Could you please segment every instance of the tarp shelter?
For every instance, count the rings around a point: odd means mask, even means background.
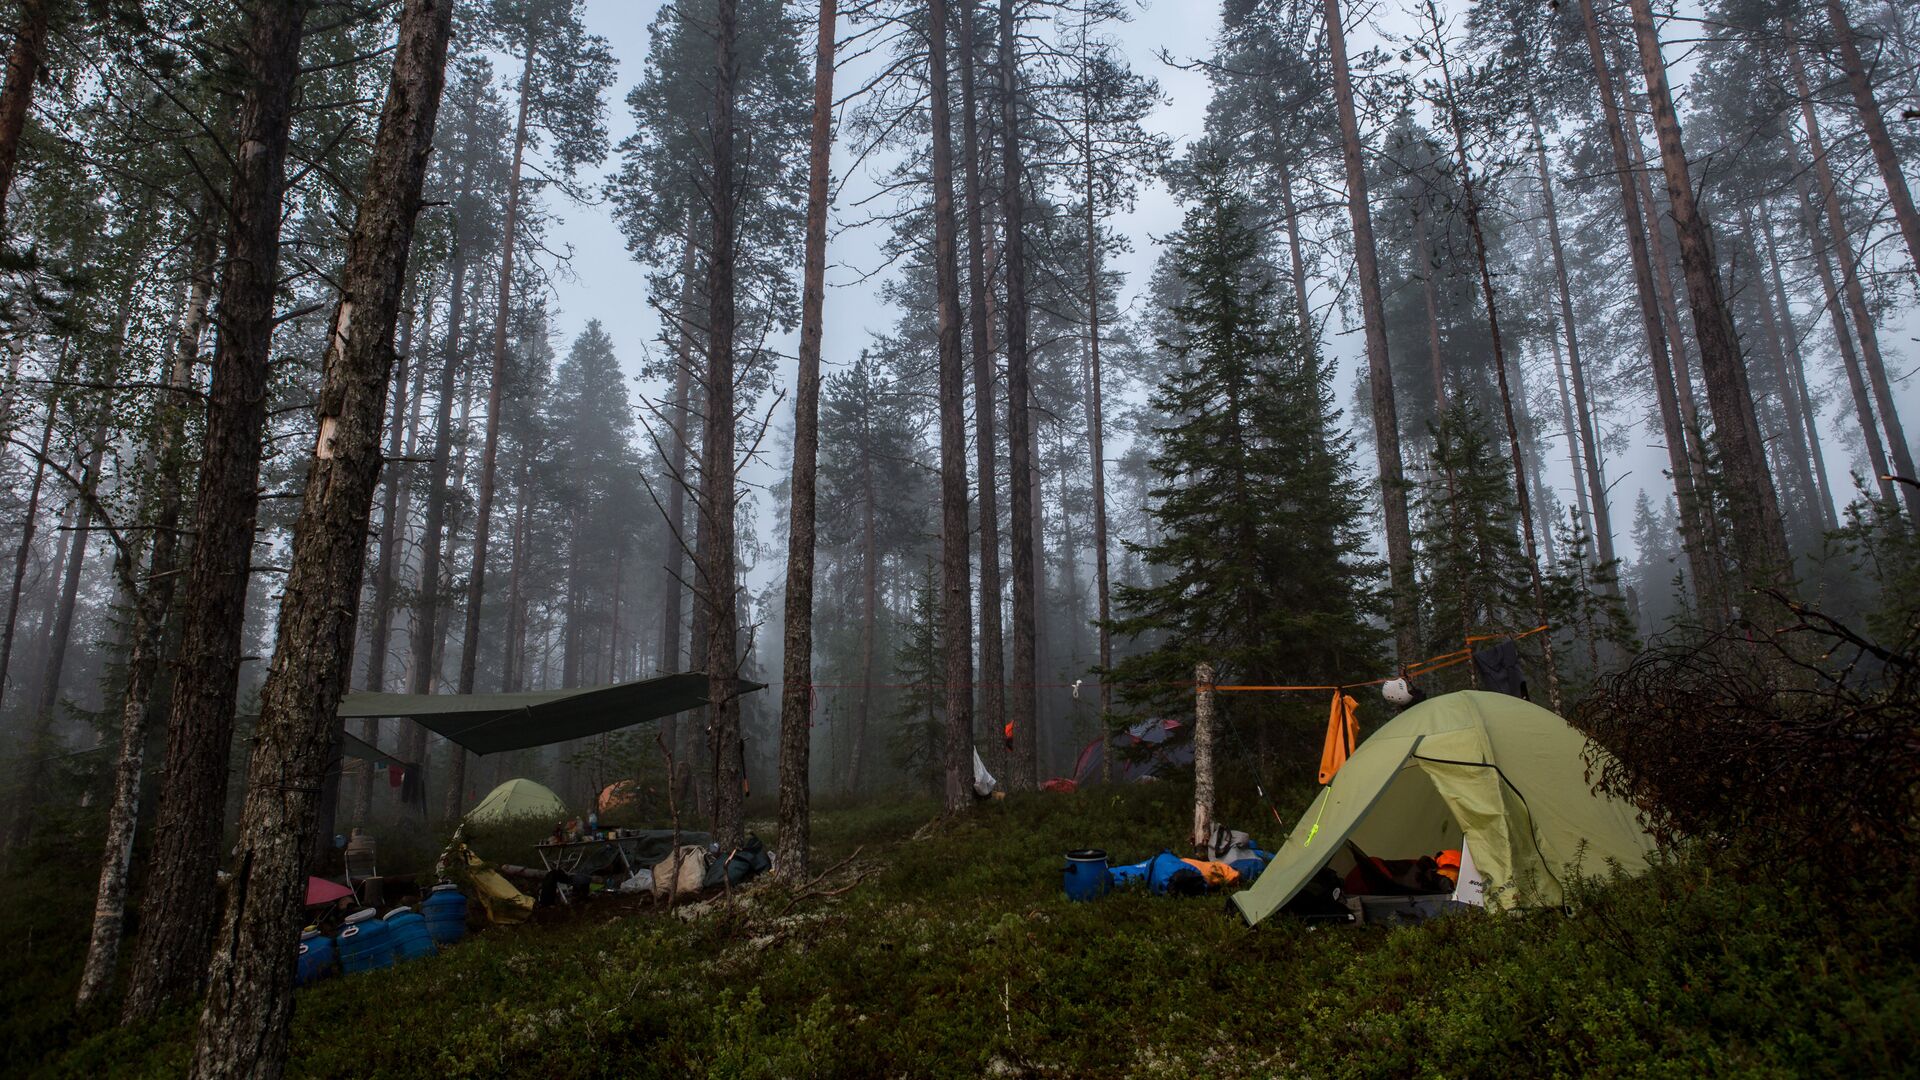
[[[466,820],[472,825],[495,825],[527,819],[561,820],[569,815],[568,809],[559,796],[541,784],[527,778],[516,778],[504,782],[496,787],[466,815]]]
[[[1232,898],[1249,925],[1280,911],[1322,867],[1344,874],[1351,866],[1348,839],[1375,858],[1410,858],[1467,845],[1485,886],[1488,907],[1560,904],[1564,884],[1573,873],[1604,874],[1612,860],[1630,873],[1643,869],[1653,844],[1627,803],[1591,792],[1583,761],[1586,739],[1555,714],[1518,698],[1489,692],[1466,691],[1434,697],[1402,713],[1363,742],[1311,804],[1256,884]]]
[[[707,705],[708,676],[700,672],[687,672],[599,687],[537,692],[451,695],[425,695],[355,692],[344,695],[337,710],[338,718],[408,718],[478,755],[536,747],[596,735]],[[735,695],[763,689],[765,684],[736,679]]]
[[[1126,782],[1144,780],[1158,775],[1167,768],[1192,763],[1193,749],[1191,740],[1170,744],[1173,737],[1183,726],[1181,721],[1173,719],[1150,719],[1134,724],[1124,736],[1112,739],[1117,753],[1113,773],[1114,780]],[[1072,779],[1077,786],[1099,778],[1102,760],[1107,751],[1107,739],[1095,739],[1086,746],[1078,757]]]

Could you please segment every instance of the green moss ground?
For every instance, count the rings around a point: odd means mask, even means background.
[[[1815,896],[1776,884],[1742,885],[1699,864],[1665,865],[1638,881],[1593,883],[1576,914],[1466,915],[1403,931],[1310,928],[1278,918],[1250,932],[1214,898],[1175,900],[1124,892],[1090,904],[1069,904],[1059,892],[1060,853],[1079,846],[1104,846],[1119,859],[1142,858],[1177,841],[1188,809],[1180,786],[1148,786],[996,801],[962,821],[927,826],[936,808],[917,802],[825,811],[816,822],[820,868],[862,851],[823,888],[859,882],[839,896],[800,898],[766,885],[690,919],[602,904],[571,920],[487,932],[433,959],[300,992],[291,1075],[304,1077],[899,1076],[1864,1075],[1908,1072],[1920,1022],[1919,939],[1912,888],[1841,917]],[[75,947],[42,947],[30,993],[17,954],[6,962],[4,1047],[20,1071],[62,1077],[176,1076],[189,1050],[190,1017],[132,1029],[63,1017]]]

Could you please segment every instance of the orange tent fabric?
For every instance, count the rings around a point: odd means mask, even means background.
[[[1319,784],[1328,784],[1353,752],[1358,742],[1357,699],[1337,689],[1333,695],[1329,721],[1318,774]]]

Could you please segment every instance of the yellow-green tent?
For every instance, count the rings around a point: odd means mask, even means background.
[[[539,783],[526,778],[516,778],[504,782],[495,788],[468,813],[466,820],[473,825],[495,825],[528,819],[543,819],[549,822],[560,821],[568,816],[567,807],[558,795]]]
[[[1592,792],[1582,756],[1588,741],[1557,715],[1513,696],[1468,690],[1431,698],[1390,721],[1361,744],[1310,806],[1255,885],[1232,898],[1249,924],[1258,923],[1284,906],[1324,866],[1343,874],[1352,864],[1348,840],[1371,856],[1389,859],[1412,858],[1466,845],[1490,906],[1560,904],[1563,885],[1573,874],[1605,874],[1611,861],[1631,872],[1642,869],[1654,845],[1627,803]]]

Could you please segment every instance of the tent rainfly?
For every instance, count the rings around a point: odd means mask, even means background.
[[[539,746],[596,735],[707,705],[708,675],[700,672],[686,672],[598,687],[535,692],[453,695],[426,695],[356,692],[345,694],[337,710],[338,718],[403,718],[412,720],[474,753],[484,755]],[[765,684],[737,679],[735,696],[764,688]]]
[[[557,794],[535,781],[523,777],[505,781],[497,786],[466,815],[466,822],[475,825],[495,825],[527,819],[557,820],[568,816],[567,807]]]
[[[1321,868],[1349,869],[1348,839],[1371,856],[1402,858],[1467,847],[1483,881],[1487,906],[1556,905],[1563,901],[1563,884],[1575,873],[1600,874],[1613,862],[1629,873],[1641,871],[1654,846],[1627,802],[1592,793],[1582,758],[1588,741],[1559,716],[1519,698],[1490,692],[1464,691],[1434,697],[1404,712],[1360,744],[1319,794],[1254,886],[1232,897],[1245,921],[1254,925],[1284,907]]]

